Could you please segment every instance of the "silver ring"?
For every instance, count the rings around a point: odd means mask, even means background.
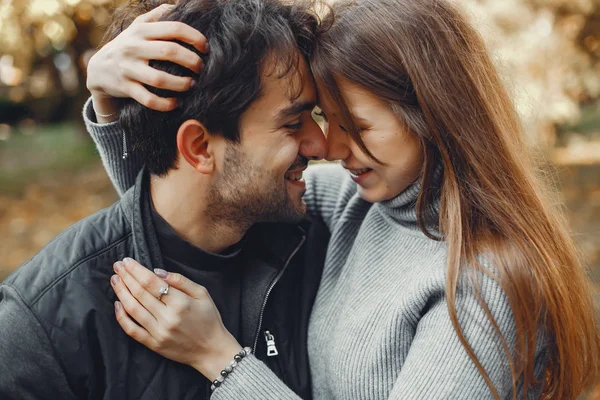
[[[168,294],[169,290],[169,286],[168,285],[165,287],[161,287],[159,290],[158,300],[161,300],[161,297],[164,295]]]

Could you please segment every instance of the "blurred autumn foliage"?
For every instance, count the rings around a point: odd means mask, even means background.
[[[115,200],[115,194],[82,127],[80,111],[86,97],[86,64],[99,44],[113,9],[128,0],[0,0],[0,238],[0,279],[34,254],[55,235],[73,223]],[[600,0],[451,0],[463,7],[484,37],[522,117],[532,144],[541,149],[557,166],[572,228],[598,292],[597,300],[600,307]],[[586,398],[600,400],[600,385]]]
[[[489,47],[497,57],[500,69],[507,78],[507,84],[512,90],[516,104],[530,132],[545,144],[555,144],[555,126],[575,122],[581,117],[582,105],[597,104],[600,94],[600,0],[469,0],[461,3],[467,5],[473,16],[473,20],[487,40]]]
[[[556,126],[577,121],[584,105],[597,105],[600,93],[600,0],[453,0],[464,6],[488,42],[513,93],[516,104],[533,138],[543,145],[553,145],[556,140]],[[87,61],[100,41],[112,9],[124,0],[1,0],[0,5],[0,99],[15,104],[25,104],[23,108],[16,107],[11,115],[5,112],[2,119],[16,123],[21,115],[38,120],[60,118],[70,113],[64,106],[73,102],[61,102],[66,97],[85,96],[85,67]],[[47,97],[54,98],[54,102],[47,106],[35,105],[40,108],[33,114],[27,111],[27,103]]]

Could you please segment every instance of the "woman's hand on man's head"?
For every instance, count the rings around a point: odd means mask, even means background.
[[[190,44],[201,52],[208,52],[208,42],[202,33],[184,23],[175,21],[159,21],[162,15],[173,8],[173,5],[164,4],[136,18],[132,24],[104,46],[90,59],[87,70],[87,86],[91,93],[94,107],[99,122],[104,123],[114,121],[118,115],[118,103],[115,98],[132,98],[149,108],[161,111],[169,111],[178,106],[175,98],[164,98],[150,92],[143,85],[179,92],[188,91],[195,83],[192,78],[176,76],[150,67],[149,60],[169,60],[198,73],[203,69],[203,62],[199,55],[179,44],[175,40]]]

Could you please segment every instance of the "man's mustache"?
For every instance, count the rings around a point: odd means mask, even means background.
[[[288,171],[306,168],[308,166],[308,162],[309,162],[308,158],[302,156],[298,156],[292,165],[288,170]]]

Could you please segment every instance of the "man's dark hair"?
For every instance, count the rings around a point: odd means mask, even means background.
[[[149,64],[153,67],[180,76],[190,76],[197,80],[197,84],[187,92],[173,92],[145,86],[152,92],[162,97],[176,97],[181,104],[174,110],[169,112],[154,111],[132,100],[125,101],[120,116],[120,120],[131,147],[144,162],[150,173],[160,176],[175,168],[177,155],[176,136],[178,129],[185,120],[194,119],[201,121],[211,133],[218,134],[231,141],[239,141],[239,124],[241,115],[261,96],[261,74],[267,57],[276,61],[278,73],[283,70],[282,77],[298,67],[298,49],[301,55],[308,59],[313,49],[315,31],[318,27],[318,20],[309,2],[296,1],[285,4],[277,0],[187,0],[181,2],[163,16],[163,20],[184,22],[203,33],[209,41],[209,54],[200,54],[206,66],[199,75],[186,68],[171,62],[154,60]],[[129,11],[121,12],[122,21],[114,20],[108,35],[115,36],[133,21],[130,13],[147,11],[149,2],[155,7],[159,1],[138,2],[137,7],[128,6]],[[187,48],[199,54],[192,46],[181,43]]]

